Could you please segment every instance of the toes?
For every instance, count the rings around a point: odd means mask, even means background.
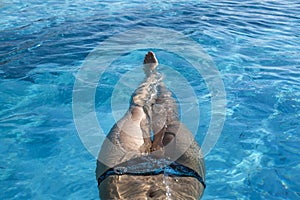
[[[145,56],[144,60],[144,64],[151,63],[157,63],[157,61],[155,57],[155,54],[151,51],[149,51]]]
[[[154,53],[151,51],[149,51],[147,55],[148,55],[148,56],[151,60],[154,59]]]
[[[154,63],[155,63],[155,56],[153,52],[149,51],[147,55],[149,55],[147,57],[149,58],[149,62]]]

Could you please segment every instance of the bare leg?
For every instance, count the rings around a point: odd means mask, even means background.
[[[168,89],[162,81],[158,87],[158,95],[155,104],[152,108],[152,129],[154,133],[154,140],[152,144],[151,151],[162,150],[165,157],[170,158],[181,164],[194,170],[205,180],[205,166],[202,153],[199,146],[195,140],[191,132],[187,129],[183,123],[181,123],[178,114],[178,108],[175,100],[172,96],[172,93]],[[199,195],[201,196],[204,189],[202,185],[197,183],[199,187]]]
[[[151,107],[154,102],[156,97],[157,77],[155,69],[158,63],[153,52],[148,52],[145,57],[144,62],[145,79],[135,91],[132,97],[131,104],[125,116],[116,123],[110,131],[102,146],[98,159],[99,161],[97,167],[97,176],[102,174],[105,170],[130,159],[144,154],[150,152],[150,148],[152,144],[150,137],[150,125]]]
[[[149,52],[146,56],[144,62],[145,66],[144,68],[146,76],[145,80],[138,88],[133,95],[131,105],[127,114],[113,127],[107,138],[114,144],[113,149],[109,143],[104,143],[99,156],[106,156],[109,161],[108,166],[112,167],[128,160],[148,151],[148,147],[144,149],[140,147],[146,144],[145,140],[145,136],[150,134],[149,122],[152,122],[152,129],[154,133],[154,141],[152,147],[152,151],[159,149],[164,149],[165,155],[172,158],[172,153],[179,151],[181,156],[175,161],[196,171],[204,178],[204,163],[200,153],[200,148],[194,140],[192,135],[179,120],[176,102],[172,97],[171,93],[165,86],[163,82],[159,82],[158,86],[156,85],[158,80],[156,74],[155,69],[157,61],[153,53]],[[106,178],[99,187],[99,193],[101,198],[106,199],[166,199],[167,190],[166,183],[168,186],[168,192],[171,192],[174,199],[199,199],[203,191],[203,186],[198,180],[193,177],[173,177],[162,174],[154,176],[133,176],[125,174],[121,176],[117,175],[112,175]],[[98,162],[97,167],[97,179],[105,170],[102,163]],[[149,87],[154,89],[149,91]],[[188,146],[188,148],[181,148]]]
[[[155,104],[152,108],[152,128],[154,135],[154,140],[151,148],[152,152],[160,149],[168,143],[169,143],[171,139],[174,135],[166,133],[167,128],[171,123],[175,121],[179,121],[177,104],[176,103],[175,99],[172,97],[172,93],[168,90],[163,82],[160,82],[159,86],[158,87],[158,96],[156,100]]]
[[[157,96],[157,86],[159,82],[160,76],[161,75],[156,72],[156,68],[158,64],[158,62],[156,58],[154,53],[150,51],[146,55],[144,59],[144,66],[143,68],[145,73],[145,77],[144,81],[135,91],[132,97],[131,106],[132,107],[139,107],[143,108],[144,114],[146,115],[146,119],[141,120],[141,128],[143,132],[145,150],[146,152],[150,152],[150,148],[152,144],[151,140],[150,139],[150,132],[151,132],[150,128],[152,107],[156,100]]]

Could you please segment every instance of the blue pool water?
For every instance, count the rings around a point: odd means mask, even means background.
[[[223,79],[227,100],[226,119],[221,136],[213,150],[205,157],[207,168],[207,188],[202,199],[248,199],[252,200],[265,199],[300,199],[300,157],[299,152],[300,134],[300,3],[295,0],[256,0],[246,1],[228,0],[205,1],[195,0],[162,2],[158,1],[121,1],[39,0],[22,1],[18,0],[5,0],[0,3],[0,160],[0,199],[98,199],[97,184],[95,180],[95,159],[84,146],[78,135],[74,124],[72,112],[72,93],[76,74],[90,52],[109,37],[133,28],[150,27],[158,27],[175,30],[196,41],[212,58]],[[95,106],[104,131],[107,132],[114,122],[110,107],[110,100],[114,87],[120,78],[134,66],[139,64],[146,49],[129,52],[115,61],[97,89]],[[178,57],[161,49],[156,51],[158,58],[185,76],[196,93],[200,105],[201,121],[196,139],[201,143],[207,130],[210,119],[210,103],[209,92],[203,80],[183,67],[176,67]],[[113,65],[125,67],[114,70]]]

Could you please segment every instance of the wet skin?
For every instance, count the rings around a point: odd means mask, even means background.
[[[199,146],[188,129],[179,120],[176,102],[172,97],[171,93],[165,85],[156,71],[158,62],[153,52],[148,52],[145,57],[144,64],[145,79],[136,90],[132,96],[131,103],[127,113],[112,128],[102,146],[99,155],[97,163],[96,175],[97,179],[107,170],[121,163],[127,162],[133,159],[149,155],[154,155],[154,158],[160,159],[165,158],[173,160],[195,171],[205,180],[205,166],[203,157]],[[186,177],[166,176],[163,174],[148,176],[134,176],[125,174],[123,175],[112,175],[105,178],[98,187],[99,191],[99,195],[101,199],[165,199],[169,196],[169,199],[200,199],[203,193],[204,189],[203,185],[194,177]],[[144,165],[149,167],[150,172],[153,164],[149,162]],[[151,142],[151,130],[155,136]],[[105,165],[101,161],[105,160]]]

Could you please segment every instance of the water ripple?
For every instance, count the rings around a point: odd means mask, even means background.
[[[203,199],[299,199],[299,164],[300,158],[298,153],[300,120],[300,42],[299,38],[300,26],[300,6],[298,1],[294,0],[237,1],[233,0],[200,1],[196,0],[182,1],[122,1],[118,0],[90,1],[73,0],[27,1],[14,0],[0,3],[0,131],[1,172],[2,170],[0,188],[6,192],[2,194],[1,199],[19,199],[62,198],[96,199],[98,194],[94,179],[94,160],[83,148],[74,128],[71,110],[72,90],[77,70],[88,54],[105,39],[120,32],[133,28],[155,26],[177,30],[198,42],[212,57],[223,78],[227,94],[227,118],[222,135],[216,147],[207,157],[207,189]],[[99,111],[99,117],[105,118],[107,131],[112,123],[110,100],[114,86],[123,75],[137,65],[142,52],[137,51],[124,56],[112,64],[100,81],[96,94],[97,102],[95,106]],[[160,59],[176,69],[185,76],[199,97],[202,120],[199,131],[205,131],[210,120],[210,95],[203,80],[199,80],[185,62],[177,60],[169,54],[160,52]],[[200,132],[199,143],[205,133]]]

